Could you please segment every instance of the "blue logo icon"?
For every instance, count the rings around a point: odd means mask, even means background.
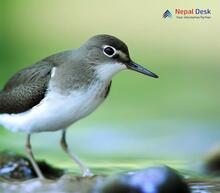
[[[172,13],[168,10],[166,10],[163,14],[163,18],[172,18]]]

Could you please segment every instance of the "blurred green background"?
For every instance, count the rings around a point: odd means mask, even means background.
[[[95,0],[71,0],[40,0],[36,1],[24,0],[15,1],[10,0],[1,2],[0,29],[0,87],[2,88],[9,77],[19,70],[47,56],[57,52],[78,47],[91,36],[104,33],[114,35],[126,42],[129,47],[131,58],[161,76],[157,80],[129,71],[124,71],[114,77],[111,92],[105,103],[90,116],[74,125],[69,131],[68,140],[75,151],[95,169],[100,169],[103,163],[103,168],[118,168],[141,167],[156,161],[164,163],[180,164],[200,158],[204,153],[217,144],[220,138],[220,56],[220,22],[219,1],[165,1],[159,0],[155,1],[143,0],[130,1],[120,0],[107,1]],[[33,145],[36,157],[48,160],[65,167],[72,167],[72,163],[61,151],[58,147],[59,133],[47,133],[34,136]],[[195,8],[212,9],[211,19],[187,19],[179,20],[174,17],[170,19],[162,19],[162,13],[168,9],[172,12],[175,8],[190,9]],[[1,128],[0,133],[0,150],[8,149],[23,152],[24,134],[13,134]]]

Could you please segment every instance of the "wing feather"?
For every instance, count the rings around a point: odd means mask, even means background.
[[[22,70],[13,76],[6,84],[2,91],[0,91],[0,114],[5,113],[19,113],[24,112],[39,104],[46,94],[53,67],[56,67],[63,63],[67,60],[68,56],[72,54],[72,51],[65,51],[53,55],[48,57],[33,65],[29,67]]]
[[[30,109],[34,106],[40,103],[40,102],[44,97],[47,90],[48,85],[52,69],[55,66],[45,61],[41,62],[23,70],[22,70],[16,74],[8,81],[3,89],[0,93],[0,113],[19,113],[24,112]]]

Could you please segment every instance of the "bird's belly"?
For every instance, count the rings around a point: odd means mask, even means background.
[[[86,116],[96,109],[99,105],[103,102],[104,98],[101,93],[102,93],[102,89],[98,88],[93,88],[93,87],[85,91],[74,91],[68,96],[56,93],[50,92],[47,95],[41,102],[40,104],[34,107],[30,110],[26,112],[18,114],[4,114],[0,115],[0,123],[7,128],[12,131],[23,131],[33,133],[31,132],[54,131],[66,128],[76,121]]]

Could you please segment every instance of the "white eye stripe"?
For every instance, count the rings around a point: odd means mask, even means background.
[[[111,57],[113,57],[117,52],[117,50],[113,47],[109,45],[104,45],[103,48],[103,52],[106,56]],[[109,49],[107,48],[112,49],[113,53],[112,54],[110,53],[108,54],[106,49]],[[110,49],[109,51],[111,51]]]

